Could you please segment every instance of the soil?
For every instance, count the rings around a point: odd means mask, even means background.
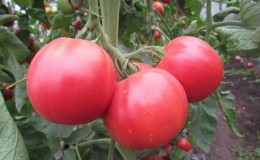
[[[260,148],[260,66],[259,59],[248,59],[243,56],[243,62],[238,62],[232,59],[225,67],[225,75],[221,89],[222,91],[229,90],[235,97],[235,102],[237,121],[237,126],[240,133],[244,135],[244,137],[240,138],[234,135],[229,129],[227,125],[224,120],[222,112],[218,110],[218,121],[217,130],[211,145],[210,151],[205,158],[208,160],[237,160],[239,156],[237,150],[240,148],[242,148],[253,152],[255,148]],[[254,63],[254,67],[250,69],[246,68],[246,64],[250,61]],[[243,160],[247,158],[251,160],[257,160],[257,159],[246,157],[243,158]]]

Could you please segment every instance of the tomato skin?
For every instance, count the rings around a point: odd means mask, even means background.
[[[164,7],[162,3],[157,1],[152,3],[154,4],[153,5],[154,9],[155,9],[162,15],[164,12]]]
[[[192,146],[190,142],[187,138],[181,138],[177,141],[176,145],[178,145],[176,146],[183,150],[187,152],[191,150]]]
[[[86,40],[66,38],[58,38],[43,47],[34,57],[29,67],[27,77],[27,89],[29,98],[35,110],[44,118],[52,122],[71,125],[81,124],[89,122],[101,116],[109,104],[114,92],[116,84],[116,72],[112,61],[107,53],[100,47],[96,44]]]
[[[154,39],[157,40],[161,39],[161,35],[160,32],[156,31],[154,33]]]
[[[198,38],[189,36],[183,36],[172,40],[164,47],[165,55],[161,60],[157,66],[157,67],[165,70],[169,72],[181,83],[185,90],[188,98],[189,102],[196,102],[200,101],[204,99],[214,92],[217,88],[222,80],[223,76],[223,63],[220,57],[210,45],[204,41]]]
[[[186,95],[184,89],[177,80],[166,71],[157,68],[153,68],[138,72],[117,83],[116,90],[110,105],[103,116],[104,123],[109,132],[116,141],[121,144],[130,149],[139,149],[158,148],[164,146],[178,134],[183,127],[186,121],[188,113],[188,104]]]
[[[251,62],[248,62],[247,64],[247,68],[253,68],[254,66],[255,65]]]

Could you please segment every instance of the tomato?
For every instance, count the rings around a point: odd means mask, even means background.
[[[162,2],[167,4],[170,3],[170,0],[161,0]]]
[[[157,67],[165,70],[169,72],[181,83],[185,90],[188,98],[189,102],[196,102],[200,101],[204,99],[214,92],[217,88],[222,80],[223,76],[223,63],[220,57],[217,53],[209,44],[202,40],[198,38],[189,36],[183,36],[172,40],[164,47],[165,54],[157,66]]]
[[[183,150],[187,152],[190,151],[192,147],[190,141],[186,138],[180,138],[177,142],[176,144],[178,148],[179,147],[182,151]]]
[[[236,57],[235,55],[235,59],[237,62],[241,62],[242,60],[242,58],[241,57],[237,55]]]
[[[5,22],[3,25],[7,27],[11,27],[14,23],[14,21],[7,21],[9,22]]]
[[[43,22],[41,22],[41,26],[44,28],[48,29],[52,29],[50,28],[52,27]]]
[[[29,67],[27,77],[27,89],[29,98],[35,110],[44,118],[52,122],[71,125],[81,124],[89,122],[96,119],[101,116],[109,104],[115,91],[116,83],[116,72],[112,61],[106,51],[96,44],[86,40],[66,38],[59,38],[54,40],[40,49],[33,59]]]
[[[58,0],[57,3],[57,7],[59,11],[60,9],[63,13],[67,14],[71,14],[73,11],[73,10],[70,5],[68,1],[69,0]]]
[[[165,157],[164,155],[163,158],[165,160],[171,160],[170,155],[170,150],[172,150],[174,146],[171,144],[167,144],[167,145],[163,147],[163,148],[166,153]]]
[[[154,4],[153,5],[154,9],[155,9],[162,15],[164,12],[164,7],[162,3],[157,1],[152,3]]]
[[[140,70],[141,71],[143,71],[154,67],[149,64],[144,63],[135,61],[133,62],[136,63],[138,66],[139,64]],[[136,68],[137,68],[137,67],[136,66]]]
[[[154,39],[157,40],[161,39],[161,35],[160,32],[156,31],[154,33]]]
[[[80,19],[76,19],[72,24],[75,29],[81,29],[82,28],[82,24]]]
[[[45,7],[45,13],[47,14],[51,14],[52,13],[52,9],[49,7]]]
[[[130,149],[139,149],[158,148],[165,145],[177,135],[183,127],[186,121],[188,113],[188,104],[186,95],[184,89],[176,79],[166,71],[156,68],[152,68],[133,74],[124,80],[117,83],[116,90],[110,105],[105,113],[104,112],[103,118],[105,126],[114,139],[119,143]]]
[[[251,62],[248,62],[247,64],[247,68],[253,68],[254,66],[255,65]]]
[[[15,96],[14,95],[13,89],[5,89],[3,92],[3,96],[6,101],[11,99]]]

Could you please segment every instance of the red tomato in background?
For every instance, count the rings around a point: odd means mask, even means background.
[[[100,117],[109,104],[114,93],[116,85],[116,72],[112,61],[106,51],[96,44],[86,40],[66,38],[58,38],[43,47],[34,57],[29,67],[27,77],[27,87],[28,95],[33,107],[41,116],[50,121],[57,123],[72,125],[87,123]]]
[[[157,40],[161,39],[161,35],[160,32],[156,31],[154,33],[154,39]]]
[[[165,160],[171,160],[170,155],[170,150],[172,150],[174,146],[171,144],[167,144],[167,145],[163,147],[163,148],[166,153],[165,157],[164,155],[163,158]]]
[[[182,150],[186,151],[187,152],[191,150],[192,146],[190,142],[187,138],[181,138],[177,141],[176,145]]]
[[[139,149],[158,148],[163,146],[173,139],[180,131],[183,127],[186,121],[188,113],[188,104],[186,95],[184,89],[176,79],[166,71],[157,68],[154,68],[138,72],[119,82],[117,84],[116,90],[110,105],[103,116],[104,123],[109,132],[116,141],[121,144],[130,149]]]
[[[152,3],[154,4],[153,5],[154,9],[155,9],[162,15],[164,12],[164,7],[162,3],[157,1]]]
[[[241,56],[237,55],[236,57],[235,55],[235,59],[237,62],[241,62],[242,60]]]
[[[80,19],[76,19],[72,24],[75,29],[81,29],[82,27],[82,23]]]
[[[202,40],[198,38],[189,36],[184,36],[174,39],[167,44],[164,49],[165,55],[161,60],[157,66],[157,67],[165,70],[169,72],[181,83],[185,90],[188,98],[189,102],[197,102],[202,100],[206,98],[214,92],[218,87],[223,77],[223,65],[222,61],[220,57],[217,53],[209,44]]]
[[[248,62],[247,64],[247,68],[253,68],[254,66],[255,65],[251,62]]]
[[[5,89],[3,92],[4,101],[5,99],[6,101],[12,99],[14,97],[14,93],[13,89]]]

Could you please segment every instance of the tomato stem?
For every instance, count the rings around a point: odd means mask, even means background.
[[[82,160],[82,159],[79,152],[77,144],[74,148],[77,156],[78,160]]]
[[[115,145],[116,143],[114,139],[111,139],[110,144],[108,156],[108,160],[113,160],[114,159],[114,155]]]
[[[6,87],[6,89],[8,89],[12,88],[18,84],[21,83],[26,80],[27,77],[26,76],[21,79],[13,83]]]
[[[211,0],[207,0],[206,7],[207,14],[205,15],[207,15],[206,20],[206,34],[205,39],[208,43],[209,41],[210,35],[209,37],[211,30],[211,29],[213,22],[211,10]]]
[[[149,35],[149,40],[150,44],[154,44],[154,38],[153,33],[152,26],[154,26],[154,10],[152,5],[152,1],[150,0],[146,0],[147,6],[147,12],[148,22],[149,20],[148,25],[149,25],[148,29],[149,31],[148,30],[150,37]]]
[[[170,41],[171,38],[173,38],[171,30],[169,26],[165,20],[157,10],[155,10],[156,13],[160,18],[168,31],[170,36],[170,38],[167,38],[169,37],[164,34],[164,36],[166,36],[168,41]]]
[[[155,30],[161,33],[160,34],[162,34],[165,38],[167,42],[167,44],[171,39],[159,28],[158,27],[152,26],[152,30]],[[158,12],[158,11],[157,11]],[[159,14],[159,13],[158,14]]]

